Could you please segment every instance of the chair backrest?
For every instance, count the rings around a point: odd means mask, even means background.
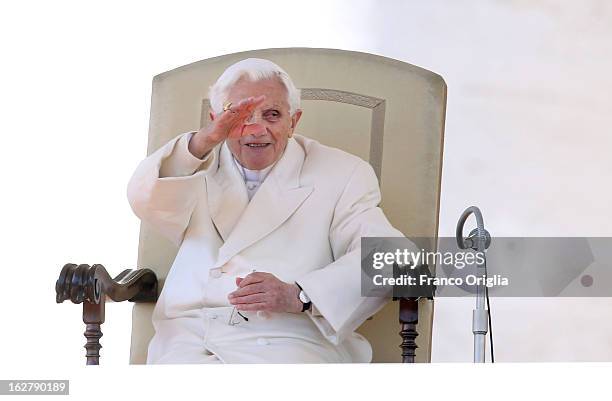
[[[207,89],[228,66],[244,58],[253,57],[269,59],[284,68],[302,91],[302,108],[304,112],[296,132],[357,155],[370,162],[379,178],[382,192],[382,208],[393,225],[409,237],[437,237],[446,96],[445,81],[437,74],[401,61],[365,53],[330,49],[286,48],[248,51],[199,61],[155,76],[153,82],[150,124],[147,155],[151,153],[181,132],[196,130],[206,122],[208,110]],[[391,302],[358,330],[373,344],[375,362],[400,362],[398,302]],[[138,266],[154,269],[160,279],[160,289],[177,252],[176,247],[142,223],[140,236]],[[130,363],[145,363],[148,344],[153,334],[151,319],[153,304],[135,304],[133,310],[132,341]],[[430,361],[433,301],[420,300],[416,361]]]

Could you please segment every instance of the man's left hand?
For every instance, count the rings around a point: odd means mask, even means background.
[[[303,305],[299,298],[300,289],[297,285],[284,282],[279,279],[271,273],[261,272],[253,272],[242,278],[238,277],[235,284],[240,287],[227,296],[231,304],[236,306],[237,309],[243,311],[259,311],[300,313]]]

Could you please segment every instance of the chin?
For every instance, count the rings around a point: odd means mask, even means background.
[[[269,166],[274,163],[275,159],[275,155],[263,155],[265,154],[255,155],[251,154],[251,155],[246,154],[243,159],[245,163],[243,166],[251,170],[260,170],[265,168]]]
[[[272,159],[267,157],[264,158],[260,157],[249,157],[248,155],[244,155],[239,161],[245,168],[252,170],[259,170],[263,169],[271,164],[272,164]]]

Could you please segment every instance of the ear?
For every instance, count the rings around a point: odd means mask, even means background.
[[[302,110],[301,109],[297,109],[291,118],[292,121],[289,133],[289,137],[291,137],[300,119],[302,114]]]
[[[209,116],[211,121],[214,121],[215,117],[214,113],[211,111],[209,111]]]

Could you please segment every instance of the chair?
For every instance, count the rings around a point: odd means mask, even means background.
[[[245,58],[254,57],[269,59],[284,68],[302,91],[304,113],[296,132],[357,155],[370,162],[379,178],[382,192],[382,208],[392,224],[408,237],[437,238],[446,99],[445,81],[437,74],[401,61],[365,53],[330,49],[284,48],[241,52],[195,62],[155,76],[153,82],[150,124],[147,154],[151,153],[180,133],[198,129],[207,122],[208,104],[207,89],[228,65]],[[97,364],[99,360],[100,325],[104,322],[104,301],[107,296],[116,301],[129,300],[135,302],[133,310],[130,364],[145,364],[148,344],[154,333],[151,317],[155,301],[178,249],[143,222],[140,233],[138,264],[149,269],[126,270],[112,280],[102,265],[65,265],[56,284],[57,303],[67,299],[84,304],[84,320],[87,325],[87,364]],[[388,304],[358,329],[372,343],[374,362],[430,362],[433,313],[433,299],[402,299]]]

